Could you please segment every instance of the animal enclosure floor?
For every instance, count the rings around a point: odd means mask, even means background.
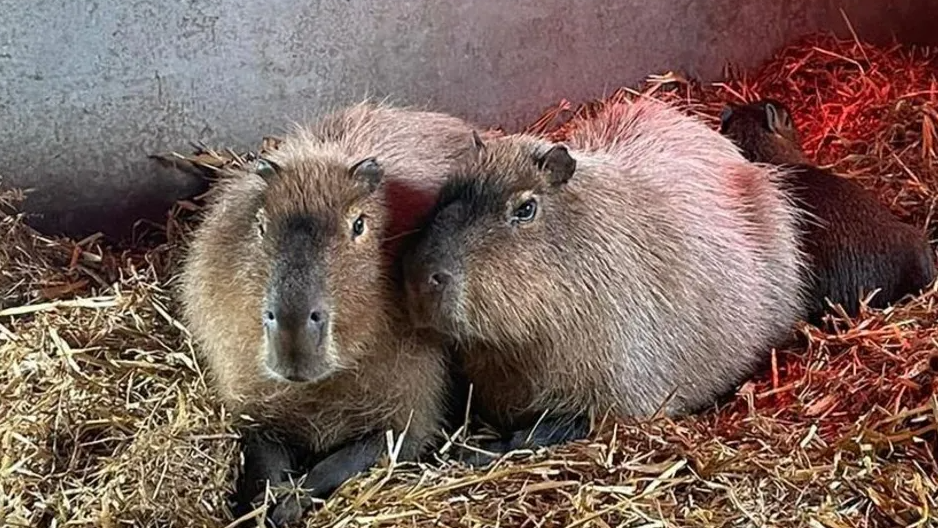
[[[459,467],[382,466],[351,482],[307,521],[309,526],[581,526],[744,526],[809,527],[926,526],[938,522],[938,395],[938,294],[933,290],[889,310],[866,312],[835,333],[804,327],[805,347],[775,352],[771,369],[749,382],[722,408],[684,419],[610,423],[589,440],[534,454],[518,453],[485,470],[473,473]],[[18,216],[5,215],[0,223],[0,526],[224,526],[232,520],[223,506],[238,462],[231,415],[212,401],[202,371],[177,315],[173,276],[196,201],[179,206],[165,226],[142,226],[138,242],[130,248],[103,247],[96,237],[80,241],[48,238],[27,228]],[[723,84],[701,86],[671,74],[652,78],[637,91],[619,90],[609,100],[648,96],[676,102],[716,127],[721,104],[774,96],[792,107],[809,156],[872,189],[903,219],[932,233],[938,186],[938,50],[872,46],[819,34],[791,45],[756,71],[731,75]],[[563,102],[530,128],[562,140],[571,113],[598,111],[601,101],[577,108]],[[205,151],[186,157],[202,168],[238,162],[233,153]],[[12,191],[2,195],[4,208],[13,207],[20,197]]]

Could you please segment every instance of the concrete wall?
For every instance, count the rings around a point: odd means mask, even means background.
[[[144,0],[51,0],[44,2],[0,0],[0,172],[9,184],[36,188],[27,209],[45,213],[41,227],[83,233],[100,229],[113,233],[140,216],[161,218],[170,203],[197,190],[193,178],[161,169],[145,156],[170,149],[186,149],[191,140],[240,148],[255,146],[263,134],[279,132],[287,121],[315,115],[318,108],[349,102],[365,94],[390,95],[402,102],[425,103],[485,124],[501,124],[511,129],[529,121],[562,97],[579,102],[639,81],[648,74],[677,68],[709,80],[717,77],[726,60],[753,67],[791,38],[822,28],[846,31],[838,9],[843,6],[863,38],[881,40],[896,32],[903,41],[938,39],[935,22],[938,0],[655,0],[471,0],[265,0],[187,0],[175,3]]]

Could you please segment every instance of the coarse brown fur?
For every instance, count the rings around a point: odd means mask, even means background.
[[[434,215],[411,252],[405,254],[408,300],[414,318],[457,338],[473,390],[473,406],[489,421],[506,430],[528,427],[545,410],[558,415],[610,411],[623,415],[649,416],[676,391],[664,410],[669,414],[692,412],[710,405],[755,371],[775,346],[790,337],[793,324],[802,316],[803,258],[797,247],[797,212],[778,185],[779,171],[747,163],[730,141],[695,119],[659,103],[609,106],[598,118],[579,123],[569,141],[569,155],[536,137],[518,135],[487,141],[476,159],[460,170],[444,188]],[[521,222],[526,201],[533,197],[538,205],[532,221]]]
[[[283,156],[301,158],[311,149],[336,150],[332,155],[345,156],[349,153],[368,152],[378,155],[387,175],[383,189],[389,216],[385,238],[393,243],[422,225],[426,216],[435,204],[439,191],[445,180],[444,175],[463,159],[472,143],[476,126],[453,116],[411,107],[396,107],[381,103],[361,103],[328,114],[312,127],[299,127],[294,130],[296,141],[279,149]],[[393,252],[396,243],[388,246]],[[291,147],[299,150],[290,153]]]
[[[434,202],[443,175],[473,143],[472,128],[454,117],[379,104],[363,103],[334,112],[315,125],[295,130],[266,161],[267,172],[253,171],[224,182],[193,237],[182,275],[182,297],[185,319],[207,364],[217,392],[235,414],[249,414],[269,428],[283,432],[315,453],[321,454],[366,435],[408,430],[400,456],[406,460],[417,456],[441,427],[447,389],[446,365],[439,342],[416,334],[399,308],[401,304],[392,274],[388,240],[411,229]],[[263,318],[270,297],[314,289],[331,313],[324,333],[331,342],[309,370],[318,374],[309,383],[291,383],[270,369]],[[354,174],[356,165],[372,156],[384,173],[376,189]],[[359,217],[367,221],[365,232],[355,239],[348,234]],[[414,198],[405,204],[401,192]]]
[[[721,116],[721,132],[737,144],[746,158],[752,162],[789,166],[790,189],[797,201],[809,215],[804,221],[802,247],[809,256],[812,288],[809,297],[809,321],[817,325],[828,310],[828,301],[842,306],[848,315],[856,316],[862,299],[879,289],[869,301],[869,307],[883,308],[909,294],[919,292],[933,281],[936,273],[933,253],[922,231],[901,221],[869,192],[854,182],[811,164],[802,150],[798,132],[788,108],[778,100],[767,99],[743,105],[726,105]]]

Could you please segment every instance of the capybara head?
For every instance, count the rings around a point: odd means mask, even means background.
[[[450,177],[442,189],[431,219],[416,239],[413,249],[405,253],[403,261],[408,302],[414,325],[433,327],[449,335],[518,341],[557,323],[550,318],[564,316],[551,309],[563,292],[559,255],[551,249],[563,239],[565,188],[578,166],[566,146],[528,139],[500,138],[484,143],[476,136],[477,157]]]
[[[740,149],[742,153],[749,161],[779,164],[806,163],[800,144],[800,138],[789,109],[782,103],[773,99],[765,99],[744,105],[727,104],[721,113],[720,133],[732,140]]]
[[[262,362],[274,377],[296,382],[314,382],[355,361],[357,338],[377,323],[374,315],[384,308],[373,301],[384,286],[382,240],[384,209],[378,187],[382,184],[383,169],[374,157],[348,161],[324,156],[287,159],[281,164],[274,159],[259,160],[255,173],[266,181],[266,187],[254,213],[253,224],[254,238],[245,249],[257,267],[257,278],[266,284],[257,318],[263,329]]]

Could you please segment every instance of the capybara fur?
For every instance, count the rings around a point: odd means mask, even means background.
[[[247,414],[263,426],[259,432],[246,431],[244,443],[245,469],[235,498],[242,505],[263,493],[266,479],[273,485],[286,481],[288,471],[306,472],[300,481],[311,497],[325,497],[348,478],[376,463],[386,445],[385,431],[407,432],[399,457],[404,460],[416,458],[440,429],[448,398],[447,361],[436,335],[418,335],[402,310],[403,298],[388,242],[411,229],[434,206],[437,189],[462,153],[472,152],[475,134],[469,125],[453,117],[383,104],[363,103],[335,111],[310,127],[295,129],[278,147],[243,175],[223,180],[192,240],[181,279],[185,320],[207,365],[217,393],[235,415]],[[297,519],[310,504],[287,498],[268,514],[277,524]]]
[[[414,322],[432,327],[456,340],[472,387],[472,406],[484,419],[502,431],[526,432],[543,415],[553,419],[548,428],[610,411],[619,415],[648,416],[660,409],[670,415],[692,412],[710,405],[756,371],[774,347],[790,339],[793,326],[803,315],[803,257],[797,245],[798,212],[779,185],[779,170],[748,163],[729,140],[696,119],[658,102],[609,105],[599,117],[578,122],[565,145],[521,134],[483,142],[475,157],[450,176],[429,222],[404,258],[408,304]],[[548,443],[566,440],[562,434],[550,434]]]
[[[848,316],[857,316],[862,300],[877,290],[867,305],[873,308],[883,308],[928,286],[935,278],[934,254],[923,232],[902,221],[871,193],[856,183],[812,164],[804,154],[796,125],[787,106],[777,100],[766,99],[743,105],[726,105],[722,111],[720,131],[736,143],[746,158],[754,162],[788,166],[789,187],[798,204],[808,213],[803,220],[802,248],[809,258],[811,272],[808,319],[812,324],[820,324],[831,303],[840,305]]]

